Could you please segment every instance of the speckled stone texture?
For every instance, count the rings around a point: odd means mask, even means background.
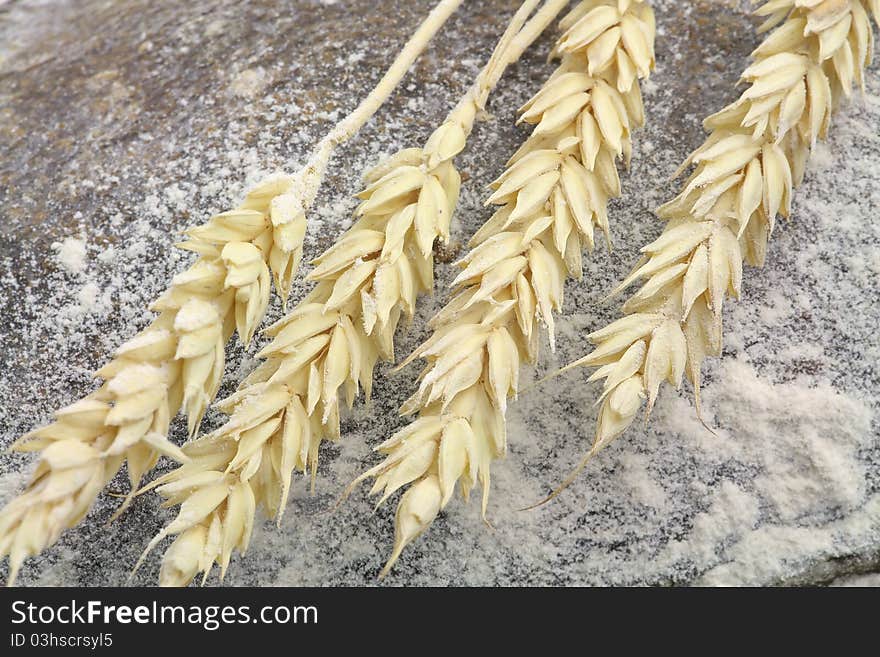
[[[713,434],[696,421],[690,390],[664,390],[648,428],[638,425],[599,457],[559,499],[533,512],[516,511],[547,493],[580,458],[592,436],[597,392],[581,370],[524,392],[510,410],[509,456],[494,467],[489,529],[480,521],[477,503],[452,502],[427,535],[409,548],[384,585],[765,584],[815,583],[876,584],[880,563],[879,325],[880,321],[880,70],[870,70],[866,94],[843,108],[796,196],[793,221],[778,224],[765,269],[746,271],[743,298],[726,309],[724,358],[707,364],[704,417]],[[89,374],[151,317],[144,308],[191,257],[170,248],[180,230],[230,205],[248,183],[275,169],[293,170],[316,140],[374,84],[432,3],[191,0],[151,2],[11,0],[0,4],[0,440],[4,446],[94,388]],[[649,124],[636,138],[634,162],[610,211],[615,248],[586,258],[584,280],[568,283],[557,354],[544,353],[538,372],[544,374],[585,352],[585,334],[617,316],[617,306],[599,300],[634,264],[638,248],[662,230],[651,210],[677,190],[669,178],[679,161],[703,139],[700,120],[736,97],[735,82],[758,38],[746,2],[658,0],[657,70],[644,90]],[[235,558],[226,585],[372,585],[391,545],[393,504],[373,512],[361,489],[335,513],[325,513],[348,480],[377,460],[369,450],[402,424],[395,411],[412,390],[418,367],[394,374],[380,367],[373,402],[344,420],[342,442],[323,447],[315,497],[301,477],[280,529],[260,521],[247,556]],[[363,169],[401,146],[419,145],[467,87],[514,9],[514,2],[476,0],[452,18],[391,99],[357,137],[339,150],[313,216],[306,256],[323,251],[348,224]],[[407,354],[426,334],[425,321],[443,302],[461,244],[488,217],[483,190],[527,133],[514,125],[515,110],[553,70],[546,57],[553,35],[549,32],[506,75],[458,163],[466,178],[451,243],[438,262],[438,292],[399,337],[398,354]],[[146,541],[173,516],[146,494],[116,523],[105,525],[118,500],[106,495],[82,525],[22,570],[20,584],[122,585]],[[33,456],[0,455],[0,497],[7,500],[23,487]],[[251,368],[257,344],[247,352],[232,343],[223,395]],[[161,550],[151,556],[132,582],[154,584]],[[204,427],[216,427],[223,417],[211,411]],[[172,436],[183,441],[185,429],[178,419]]]

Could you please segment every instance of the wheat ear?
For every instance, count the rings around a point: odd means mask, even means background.
[[[463,0],[442,0],[417,30],[373,92],[318,144],[307,165],[295,175],[272,175],[247,193],[243,204],[187,231],[188,241],[177,245],[200,255],[192,267],[175,277],[170,288],[150,307],[160,315],[151,325],[117,350],[115,358],[95,374],[105,381],[99,390],[55,413],[55,422],[20,438],[12,448],[22,451],[41,451],[41,459],[25,491],[0,511],[0,556],[10,554],[9,585],[13,583],[24,558],[38,554],[55,542],[64,530],[77,524],[91,507],[101,491],[125,463],[133,490],[162,454],[185,461],[183,453],[166,439],[169,423],[182,406],[187,415],[190,437],[196,432],[206,408],[216,394],[224,368],[224,348],[235,327],[246,345],[262,320],[269,300],[272,276],[284,301],[301,257],[306,224],[305,212],[314,200],[333,149],[356,132],[384,101],[425,46]]]
[[[258,355],[266,359],[243,383],[238,392],[219,406],[232,416],[222,428],[184,447],[189,462],[153,483],[169,505],[181,504],[179,516],[148,544],[144,556],[167,535],[178,535],[164,556],[160,577],[161,585],[186,585],[201,571],[205,579],[216,562],[223,578],[234,550],[246,551],[258,505],[279,521],[287,500],[293,471],[311,469],[313,485],[321,441],[339,439],[339,398],[343,391],[350,408],[362,386],[369,397],[374,367],[379,358],[393,360],[393,336],[402,315],[412,316],[418,294],[433,289],[432,250],[436,239],[448,239],[450,220],[458,197],[460,178],[452,159],[463,149],[476,117],[506,66],[516,59],[563,7],[566,0],[550,0],[525,24],[540,0],[527,0],[519,9],[476,82],[423,147],[402,150],[367,173],[356,222],[333,247],[317,258],[309,278],[318,285],[297,307],[266,331],[274,339]]]
[[[638,80],[647,78],[653,66],[654,16],[647,2],[589,0],[578,4],[560,24],[564,31],[553,50],[563,61],[540,91],[521,110],[521,120],[537,125],[532,134],[509,162],[505,171],[490,187],[494,190],[486,203],[501,206],[473,238],[470,251],[459,264],[464,268],[452,284],[461,289],[431,322],[434,334],[409,357],[428,360],[417,392],[401,407],[404,414],[418,413],[419,418],[376,448],[387,457],[357,480],[375,478],[371,494],[382,492],[380,503],[400,488],[409,486],[397,506],[394,548],[382,574],[387,573],[408,543],[423,532],[450,500],[458,481],[465,500],[478,481],[482,487],[482,509],[484,518],[489,496],[491,462],[506,453],[506,410],[509,397],[516,395],[521,361],[534,362],[538,354],[541,324],[548,330],[551,350],[554,346],[554,312],[561,310],[563,285],[568,276],[580,278],[582,249],[593,249],[595,227],[608,234],[607,202],[621,192],[615,160],[631,157],[630,131],[643,124],[644,116]]]
[[[722,345],[722,307],[726,295],[740,296],[743,261],[761,267],[777,215],[790,216],[793,187],[801,182],[810,152],[817,140],[826,137],[833,108],[863,82],[864,70],[872,58],[873,40],[867,4],[861,0],[773,0],[756,11],[767,18],[762,29],[776,28],[753,53],[754,61],[741,76],[750,86],[739,99],[703,122],[711,136],[683,163],[683,168],[696,165],[680,194],[657,211],[668,223],[659,238],[641,249],[643,257],[631,274],[615,289],[614,295],[639,280],[644,284],[623,304],[624,317],[587,336],[597,348],[572,365],[599,366],[589,380],[604,380],[594,444],[579,468],[629,427],[646,398],[649,415],[664,380],[678,388],[684,375],[693,383],[698,414],[701,366],[707,355],[720,356]],[[871,0],[870,8],[878,19],[880,3]]]

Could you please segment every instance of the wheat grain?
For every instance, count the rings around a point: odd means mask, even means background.
[[[162,454],[185,461],[184,453],[166,439],[169,423],[182,406],[187,415],[190,438],[195,434],[207,406],[215,397],[223,373],[225,344],[235,328],[247,345],[266,311],[273,276],[278,292],[285,301],[300,261],[306,225],[306,211],[314,200],[333,149],[352,135],[374,113],[461,0],[442,0],[405,46],[380,83],[351,114],[331,130],[317,146],[307,165],[295,175],[272,175],[249,191],[240,207],[213,217],[206,224],[187,230],[188,240],[178,246],[200,255],[193,266],[173,279],[171,287],[150,307],[160,316],[147,328],[117,350],[116,357],[95,374],[105,381],[99,390],[55,413],[55,423],[24,436],[13,446],[20,451],[42,451],[41,460],[26,490],[0,512],[0,556],[10,555],[9,585],[13,583],[23,560],[44,550],[56,541],[62,531],[77,524],[125,462],[133,490]]]
[[[768,17],[761,29],[776,28],[753,53],[754,61],[741,76],[750,85],[738,100],[703,122],[711,132],[705,143],[686,159],[681,169],[695,166],[681,193],[657,212],[669,222],[658,239],[641,249],[643,257],[631,274],[613,291],[615,295],[639,280],[644,284],[622,305],[625,316],[588,336],[596,349],[571,366],[599,366],[589,380],[604,380],[594,444],[583,461],[554,495],[571,482],[588,460],[629,428],[646,399],[649,415],[664,380],[678,388],[685,374],[693,384],[698,415],[701,366],[707,356],[720,356],[722,345],[722,308],[726,295],[740,296],[743,262],[762,267],[777,215],[790,216],[793,188],[801,182],[811,148],[827,134],[833,108],[863,82],[864,70],[872,58],[873,39],[866,1],[773,0],[759,7],[757,14]],[[878,3],[872,0],[870,8],[878,18]]]
[[[564,6],[565,0],[550,0],[525,24],[540,0],[526,0],[519,9],[475,84],[421,148],[403,149],[368,173],[356,213],[357,221],[335,245],[315,260],[309,278],[318,285],[297,307],[266,331],[273,339],[258,355],[266,359],[243,383],[238,393],[219,404],[231,419],[217,431],[184,447],[188,463],[152,483],[171,505],[182,504],[178,517],[149,543],[144,556],[167,535],[178,535],[164,557],[160,578],[161,585],[186,585],[201,571],[204,579],[216,562],[223,578],[234,550],[246,550],[257,505],[279,521],[290,491],[293,470],[311,470],[313,486],[321,441],[339,439],[340,395],[344,393],[350,408],[362,385],[368,398],[377,359],[394,360],[394,335],[401,316],[413,316],[417,295],[433,288],[433,245],[437,239],[447,240],[461,180],[452,160],[463,149],[476,117],[506,66],[517,58]]]
[[[386,458],[353,482],[374,478],[371,494],[381,493],[380,503],[403,486],[410,486],[398,502],[394,548],[382,574],[388,573],[406,545],[424,531],[450,499],[458,482],[465,500],[478,482],[482,488],[482,511],[485,518],[489,494],[491,462],[506,452],[506,410],[509,397],[517,395],[520,361],[534,362],[538,355],[540,326],[547,328],[551,350],[555,347],[553,313],[561,309],[566,276],[580,277],[582,249],[593,249],[595,227],[608,236],[607,201],[620,193],[616,158],[631,158],[630,132],[645,121],[638,80],[647,77],[653,66],[654,17],[648,2],[580,2],[560,24],[564,31],[553,50],[563,61],[545,85],[521,110],[521,119],[536,127],[496,182],[486,203],[501,206],[471,240],[472,249],[459,264],[464,268],[452,284],[461,289],[431,322],[434,334],[409,357],[428,360],[417,391],[401,408],[403,414],[418,413],[419,417],[377,448]]]

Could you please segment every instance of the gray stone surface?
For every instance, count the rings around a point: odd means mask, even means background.
[[[820,146],[796,200],[793,221],[779,224],[765,269],[746,271],[744,299],[727,310],[725,357],[707,366],[706,417],[715,435],[696,422],[689,391],[665,390],[648,428],[636,427],[601,456],[561,498],[531,513],[516,510],[546,493],[576,463],[591,439],[596,391],[579,371],[523,394],[510,413],[510,454],[494,468],[489,530],[480,522],[477,504],[452,503],[427,535],[409,549],[385,584],[776,584],[803,583],[876,584],[880,563],[880,442],[878,438],[880,286],[880,77],[872,67],[866,95],[843,108],[828,144]],[[189,259],[169,247],[180,230],[229,205],[247,182],[275,169],[293,170],[319,136],[375,82],[431,3],[330,2],[197,0],[184,2],[0,1],[0,444],[5,445],[93,388],[89,375],[117,345],[150,320],[145,306]],[[586,351],[585,334],[616,316],[616,307],[598,301],[634,262],[638,248],[662,229],[651,210],[676,190],[668,176],[702,136],[699,120],[736,97],[735,82],[758,38],[744,2],[658,0],[657,70],[645,90],[649,125],[636,139],[634,163],[611,210],[615,248],[586,258],[584,281],[569,283],[557,354],[542,358],[542,374]],[[346,418],[342,443],[325,446],[314,498],[301,479],[280,529],[260,522],[248,555],[234,560],[227,585],[371,585],[391,545],[393,505],[374,513],[361,491],[334,514],[323,513],[348,480],[375,460],[369,450],[402,423],[394,412],[413,385],[417,367],[395,375],[381,367],[373,403]],[[346,225],[362,170],[399,146],[420,144],[464,90],[486,57],[514,2],[476,0],[451,20],[387,105],[335,159],[308,237],[307,256],[326,248]],[[425,336],[425,320],[444,300],[458,246],[487,218],[482,191],[527,132],[514,126],[514,111],[553,69],[544,59],[553,35],[548,34],[506,75],[490,104],[492,119],[478,126],[458,164],[467,177],[450,250],[438,262],[438,291],[398,340],[403,355]],[[117,501],[105,496],[84,523],[23,569],[20,584],[121,585],[146,541],[173,515],[147,494],[119,522],[105,524]],[[0,498],[9,499],[23,484],[33,457],[0,455]],[[226,392],[253,363],[237,342],[230,349]],[[156,582],[158,554],[134,578],[136,585]],[[223,419],[212,411],[207,429]],[[173,437],[185,438],[179,421]]]

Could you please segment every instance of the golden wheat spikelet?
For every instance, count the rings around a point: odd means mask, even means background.
[[[413,316],[417,296],[433,288],[433,246],[437,239],[446,240],[461,181],[452,159],[464,148],[476,116],[503,72],[562,10],[565,0],[550,0],[526,23],[540,0],[528,0],[522,4],[472,88],[421,148],[408,148],[397,153],[366,174],[366,187],[358,196],[357,221],[333,246],[316,259],[308,279],[318,282],[314,290],[292,311],[265,331],[274,338],[258,355],[266,360],[244,382],[237,393],[219,405],[231,418],[221,429],[184,447],[187,463],[149,485],[165,497],[167,505],[182,504],[178,517],[150,542],[144,556],[167,535],[178,535],[164,557],[160,577],[161,585],[186,585],[201,571],[205,579],[216,562],[224,576],[234,550],[245,551],[258,505],[279,521],[289,494],[293,470],[312,470],[313,483],[321,441],[339,439],[340,395],[344,393],[350,408],[362,385],[368,397],[377,359],[394,360],[394,334],[402,316]]]
[[[133,490],[162,454],[184,461],[186,456],[166,438],[170,421],[182,406],[188,417],[189,436],[195,435],[206,408],[215,397],[223,373],[225,345],[235,328],[247,345],[262,320],[269,301],[272,276],[280,296],[285,301],[301,258],[307,210],[314,200],[333,149],[356,132],[384,101],[428,42],[463,0],[441,0],[403,49],[380,82],[361,104],[320,141],[306,166],[294,175],[277,174],[269,177],[250,190],[241,205],[187,231],[188,240],[177,246],[199,254],[195,264],[174,278],[170,287],[150,308],[160,315],[151,325],[117,350],[116,357],[95,374],[105,381],[98,391],[57,412],[55,422],[24,436],[13,447],[20,451],[41,451],[41,459],[25,491],[0,511],[0,556],[10,555],[9,585],[13,583],[24,558],[38,554],[55,542],[64,530],[77,524],[125,462]]]
[[[216,393],[224,368],[224,345],[235,328],[247,344],[264,312],[270,295],[270,270],[262,254],[271,252],[271,218],[284,204],[291,179],[281,176],[269,179],[249,192],[241,206],[212,218],[207,224],[189,231],[189,241],[181,245],[200,254],[193,266],[175,277],[170,288],[150,307],[160,314],[152,324],[117,349],[115,357],[95,374],[105,381],[97,391],[55,413],[55,422],[21,437],[14,447],[20,451],[41,451],[41,459],[26,490],[0,511],[0,555],[10,554],[10,584],[25,557],[37,554],[56,541],[62,531],[76,524],[86,514],[101,491],[125,463],[132,488],[163,454],[178,460],[186,460],[181,450],[166,439],[169,423],[182,405],[187,414],[190,434],[195,433],[206,408]]]
[[[776,28],[753,53],[754,61],[741,76],[749,85],[738,100],[703,122],[710,133],[705,143],[686,159],[681,169],[695,166],[681,193],[657,212],[669,221],[660,237],[641,249],[643,257],[631,274],[611,294],[617,294],[639,280],[643,285],[622,305],[625,316],[588,336],[596,349],[571,366],[599,366],[589,380],[604,380],[596,432],[591,451],[558,491],[567,485],[590,458],[624,432],[634,420],[646,399],[649,415],[664,380],[678,388],[685,375],[693,383],[698,414],[702,361],[708,356],[720,356],[722,345],[722,308],[726,295],[740,296],[743,262],[761,267],[777,215],[790,216],[793,189],[801,182],[812,146],[827,134],[833,109],[859,85],[872,58],[873,40],[868,9],[877,17],[877,1],[849,0],[772,0],[756,11],[767,18],[763,29]]]
[[[581,277],[581,251],[593,248],[595,227],[608,235],[607,202],[621,193],[616,159],[630,160],[631,131],[643,124],[644,114],[638,80],[647,77],[654,66],[654,16],[647,2],[580,2],[561,23],[563,33],[553,50],[563,61],[541,90],[520,111],[522,120],[536,125],[534,132],[511,159],[504,173],[490,186],[493,191],[486,203],[501,206],[472,239],[471,250],[459,264],[463,269],[453,283],[460,290],[431,322],[434,332],[408,359],[424,358],[427,362],[417,391],[400,410],[420,417],[378,447],[386,459],[357,479],[375,478],[371,493],[381,493],[380,503],[400,488],[410,486],[398,502],[394,548],[382,574],[387,573],[408,543],[422,533],[450,500],[458,482],[465,500],[476,483],[481,484],[483,515],[488,502],[491,462],[506,453],[506,411],[508,398],[517,394],[520,363],[537,359],[541,326],[547,328],[551,350],[555,347],[553,314],[561,309],[563,284],[568,276]]]

